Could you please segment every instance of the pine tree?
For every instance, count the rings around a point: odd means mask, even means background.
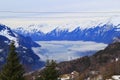
[[[16,52],[15,53],[15,49],[14,42],[12,42],[10,46],[10,51],[7,58],[6,63],[3,67],[1,72],[0,75],[0,80],[24,80],[23,73],[24,75],[24,70],[22,66],[19,61],[19,58]]]
[[[36,79],[37,80],[57,80],[57,79],[59,75],[59,71],[58,71],[56,62],[53,60],[47,60],[46,65],[46,67],[41,75],[41,77]]]

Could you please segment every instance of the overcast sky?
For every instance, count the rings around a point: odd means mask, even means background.
[[[120,0],[0,0],[0,7],[1,5],[0,10],[3,11],[26,11],[24,12],[28,11],[33,12],[31,11],[40,12],[75,12],[90,11],[119,11],[120,9]]]
[[[47,20],[47,22],[51,20],[51,18],[49,17],[55,18],[59,17],[60,18],[66,17],[66,18],[70,17],[79,18],[87,17],[95,15],[96,16],[101,17],[101,15],[106,17],[109,13],[110,16],[113,15],[120,14],[120,0],[0,0],[0,23],[6,24],[10,26],[19,26],[20,24],[27,23],[37,23],[34,21],[38,21],[36,22],[41,23],[41,21],[43,21],[43,17],[45,22]],[[90,13],[88,12],[101,12],[99,13]],[[54,12],[63,12],[61,13],[52,13]],[[86,12],[84,13],[76,13],[77,12]],[[46,12],[44,13],[40,13],[41,12]],[[71,13],[71,12],[76,12],[75,13]],[[56,22],[56,19],[52,20],[54,21],[55,20]],[[20,23],[17,21],[21,21]],[[62,19],[58,20],[61,21]],[[36,13],[37,11],[38,13]],[[107,11],[108,13],[106,13]],[[46,17],[47,19],[45,19]],[[42,16],[42,19],[41,18]],[[26,21],[28,22],[25,22]]]

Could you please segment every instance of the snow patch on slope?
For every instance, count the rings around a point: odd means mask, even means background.
[[[0,35],[4,36],[10,40],[13,41],[15,41],[15,46],[18,47],[19,47],[18,40],[16,37],[19,36],[15,33],[12,33],[16,36],[12,36],[10,32],[9,33],[9,28],[8,30],[6,26],[5,29],[4,29],[0,31]]]

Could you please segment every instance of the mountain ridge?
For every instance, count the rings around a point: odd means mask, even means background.
[[[3,64],[6,62],[6,58],[8,54],[9,50],[9,46],[12,40],[13,41],[15,42],[16,49],[16,53],[17,51],[19,58],[20,56],[20,62],[24,65],[25,69],[25,70],[29,72],[29,71],[37,69],[43,66],[44,64],[44,62],[39,60],[41,59],[35,54],[31,48],[34,47],[40,47],[40,45],[32,41],[33,40],[29,37],[25,37],[12,31],[10,28],[4,25],[0,25],[0,45],[1,43],[0,48],[0,65],[1,63],[0,68],[1,69]]]
[[[32,34],[31,32],[25,33],[27,32],[26,30],[24,31],[23,29],[19,30],[20,29],[13,30],[16,32],[26,36],[30,36],[34,41],[44,41],[59,40],[57,41],[62,40],[67,40],[74,41],[78,40],[89,41],[93,41],[98,42],[107,43],[107,44],[112,42],[115,37],[119,37],[120,35],[120,24],[114,25],[113,24],[108,22],[108,23],[100,25],[102,24],[100,24],[96,26],[92,26],[91,28],[80,29],[82,28],[80,27],[79,26],[74,29],[75,30],[69,31],[69,29],[62,29],[58,27],[57,27],[51,31],[47,33],[45,33],[40,31],[36,32],[38,31],[32,31]]]

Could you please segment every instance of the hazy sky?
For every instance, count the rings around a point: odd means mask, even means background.
[[[31,11],[44,12],[75,12],[90,11],[119,11],[120,9],[120,0],[0,0],[0,7],[1,5],[0,10],[3,11],[26,11],[24,12],[28,11],[33,12]]]
[[[120,0],[0,0],[0,23],[6,24],[10,26],[20,26],[22,24],[32,24],[48,22],[51,23],[50,21],[54,22],[55,21],[57,20],[58,21],[54,23],[60,22],[64,22],[64,18],[66,18],[65,20],[69,20],[73,18],[78,20],[79,19],[81,20],[87,17],[87,18],[92,16],[93,19],[93,16],[98,17],[105,16],[103,17],[114,15],[119,15],[120,9]],[[76,13],[77,12],[86,12],[84,13]],[[56,13],[56,12],[60,12],[61,13]],[[100,12],[101,13],[96,13],[96,12]],[[71,13],[71,12],[75,12],[75,13]],[[85,13],[88,12],[90,13]],[[57,19],[60,18],[62,19]]]

